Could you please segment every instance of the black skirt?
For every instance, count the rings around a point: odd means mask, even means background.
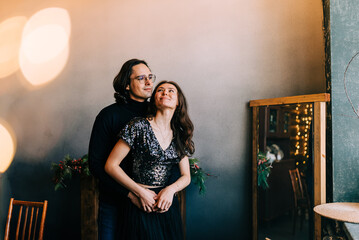
[[[129,198],[124,202],[120,208],[120,223],[118,229],[118,239],[131,240],[183,240],[182,224],[178,200],[177,196],[174,196],[173,203],[167,212],[163,213],[155,213],[157,212],[148,213],[138,208],[131,202]],[[156,188],[154,189],[150,189],[157,193],[164,188]]]

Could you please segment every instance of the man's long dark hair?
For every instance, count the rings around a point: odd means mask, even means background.
[[[113,84],[113,85],[115,92],[114,96],[116,100],[117,103],[127,103],[129,98],[130,98],[129,91],[130,90],[126,90],[126,88],[130,83],[130,77],[132,73],[132,68],[137,65],[140,64],[145,64],[148,68],[148,64],[143,60],[135,59],[131,59],[124,63],[120,71],[114,79]]]
[[[194,127],[192,122],[188,115],[187,108],[187,102],[182,90],[181,89],[178,84],[172,81],[161,81],[154,90],[150,100],[149,107],[149,116],[155,116],[157,111],[155,100],[155,95],[158,88],[162,85],[166,83],[170,84],[176,87],[177,91],[178,99],[178,105],[171,120],[171,128],[173,132],[176,142],[177,147],[177,151],[181,159],[185,156],[191,156],[195,150],[194,143],[192,140]]]

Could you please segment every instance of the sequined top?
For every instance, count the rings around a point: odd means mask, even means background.
[[[170,176],[172,167],[180,162],[180,158],[176,150],[176,144],[173,138],[168,148],[164,150],[160,145],[149,122],[146,118],[135,118],[129,122],[119,134],[120,139],[124,140],[131,148],[131,153],[133,157],[133,168],[132,179],[138,183],[151,186],[165,186]]]

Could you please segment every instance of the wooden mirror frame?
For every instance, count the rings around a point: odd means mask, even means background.
[[[249,105],[252,109],[252,240],[258,240],[258,220],[257,199],[258,195],[257,176],[257,154],[259,150],[258,144],[259,132],[258,125],[259,127],[259,107],[264,106],[283,105],[292,104],[313,103],[313,153],[314,175],[314,206],[325,203],[326,201],[326,103],[330,101],[330,94],[326,93],[319,94],[303,95],[278,98],[255,100],[250,101]],[[321,240],[321,217],[315,213],[314,218],[314,240]]]

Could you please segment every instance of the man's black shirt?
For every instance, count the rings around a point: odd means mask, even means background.
[[[147,102],[139,102],[129,99],[127,104],[121,104],[115,103],[104,108],[97,116],[92,130],[88,153],[90,170],[95,177],[99,179],[99,200],[111,204],[115,204],[128,195],[129,191],[118,183],[104,171],[104,166],[108,157],[118,140],[118,134],[123,127],[132,119],[139,116],[144,117],[147,109]],[[129,153],[128,156],[122,161],[121,166],[128,175],[131,175],[131,158]]]

